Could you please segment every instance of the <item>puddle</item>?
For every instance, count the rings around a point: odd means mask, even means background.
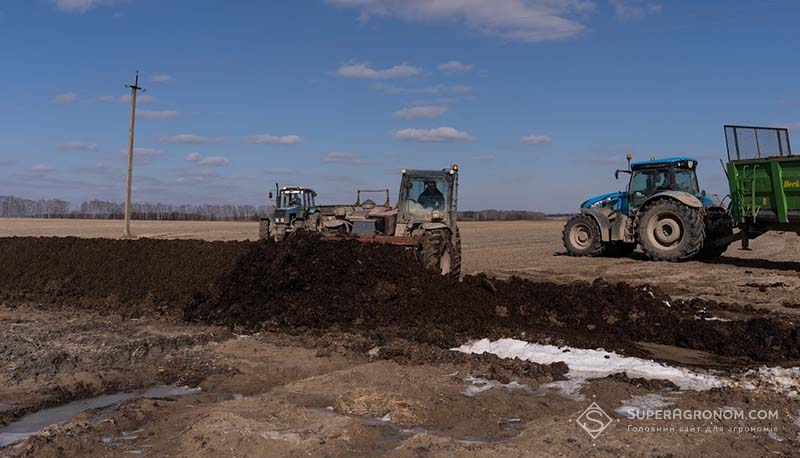
[[[92,417],[93,421],[100,419],[112,412],[124,401],[134,398],[162,398],[177,397],[198,394],[203,391],[199,388],[160,386],[141,391],[110,394],[76,401],[56,407],[41,410],[23,417],[0,429],[0,448],[25,439],[49,426],[66,422],[75,416],[85,411],[95,409],[103,409]]]

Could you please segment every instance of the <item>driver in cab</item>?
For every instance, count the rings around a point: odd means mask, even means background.
[[[434,180],[425,180],[425,190],[420,195],[417,201],[422,206],[427,209],[441,210],[444,208],[445,202],[444,196],[438,189]]]

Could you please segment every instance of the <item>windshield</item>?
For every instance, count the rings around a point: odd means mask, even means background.
[[[661,168],[657,169],[645,169],[634,171],[630,183],[631,208],[637,208],[649,197],[657,192],[669,190],[683,191],[695,195],[699,192],[696,176],[694,170],[681,168]],[[674,183],[672,182],[671,173],[674,173]]]
[[[449,197],[448,194],[448,185],[446,181],[428,178],[409,178],[407,182],[407,200],[403,203],[406,205],[405,212],[416,217],[422,217],[433,210],[446,210]]]
[[[684,169],[675,169],[675,189],[687,192],[695,195],[699,193],[699,188],[694,170]]]

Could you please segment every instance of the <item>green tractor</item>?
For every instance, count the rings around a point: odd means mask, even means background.
[[[745,249],[748,241],[770,230],[800,232],[800,158],[791,156],[787,129],[738,126],[725,126],[728,154],[727,172],[730,191],[730,204],[726,207],[718,197],[700,191],[696,174],[698,161],[687,156],[632,163],[628,154],[628,170],[617,170],[616,177],[623,173],[631,176],[626,190],[589,199],[581,205],[581,214],[569,220],[564,227],[562,238],[568,254],[574,256],[623,256],[631,254],[638,245],[651,260],[683,261],[695,258],[711,259],[722,255],[733,241],[741,240]]]
[[[448,169],[438,170],[403,170],[398,203],[394,208],[389,205],[388,190],[370,191],[359,191],[359,196],[355,206],[339,206],[323,222],[324,232],[333,235],[344,234],[366,243],[383,243],[404,246],[412,250],[423,266],[447,276],[459,277],[461,270],[461,249],[460,236],[457,224],[458,166],[454,165]],[[360,195],[364,192],[378,192],[386,194],[386,202],[381,206],[370,200],[362,202]]]

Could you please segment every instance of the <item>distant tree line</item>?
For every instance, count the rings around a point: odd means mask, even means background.
[[[42,200],[33,200],[10,196],[0,196],[0,217],[66,218],[73,219],[122,219],[124,215],[124,204],[113,202],[94,200],[81,203],[77,209],[70,210],[70,206],[68,202],[56,199]],[[175,205],[156,203],[134,203],[132,209],[132,218],[139,220],[202,221],[255,221],[268,212],[267,207],[258,207],[250,205]]]
[[[533,220],[541,220],[545,219],[547,215],[541,212],[518,210],[504,210],[489,209],[477,211],[460,211],[457,218],[462,221],[510,221]]]
[[[124,204],[115,202],[93,200],[81,203],[77,209],[70,209],[70,202],[58,199],[47,199],[35,200],[9,196],[0,196],[0,217],[62,218],[75,219],[122,219],[124,215]],[[143,220],[200,221],[257,221],[261,216],[270,214],[270,208],[263,206],[258,207],[250,205],[176,205],[156,203],[133,203],[132,219]],[[458,217],[462,221],[504,221],[541,220],[547,217],[546,213],[532,211],[487,209],[478,211],[460,211]]]

